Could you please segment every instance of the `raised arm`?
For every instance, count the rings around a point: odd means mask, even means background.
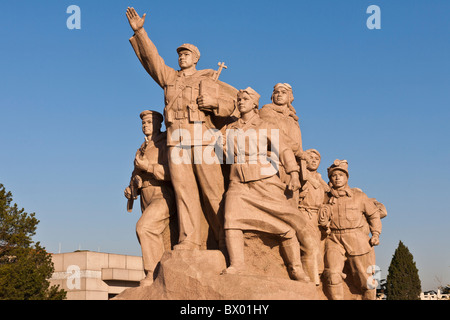
[[[163,89],[168,82],[169,82],[178,75],[176,70],[166,65],[163,59],[159,54],[156,47],[148,36],[143,26],[145,21],[146,13],[141,18],[134,8],[128,8],[126,14],[130,25],[134,32],[134,35],[129,40],[138,58],[145,69],[159,86],[160,85]]]

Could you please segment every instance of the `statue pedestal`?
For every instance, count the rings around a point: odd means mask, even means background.
[[[253,274],[237,275],[220,275],[221,271],[226,268],[226,262],[222,253],[217,250],[177,250],[165,252],[161,260],[159,268],[156,273],[155,281],[151,286],[132,288],[125,290],[113,299],[118,300],[319,300],[326,299],[319,288],[311,282],[307,283],[286,279],[282,277],[271,277]]]

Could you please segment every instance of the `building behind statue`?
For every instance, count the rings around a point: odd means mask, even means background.
[[[142,261],[142,257],[125,255],[78,250],[74,252],[52,254],[52,259],[55,269],[52,277],[50,280],[51,285],[58,285],[63,289],[67,291],[67,300],[107,300],[112,298],[126,289],[139,286],[139,281],[144,278],[144,273]]]

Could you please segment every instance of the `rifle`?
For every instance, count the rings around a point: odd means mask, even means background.
[[[132,177],[129,187],[130,187],[131,193],[130,197],[127,202],[127,210],[128,212],[132,212],[134,201],[135,200],[137,199],[139,190],[142,186],[142,178],[138,175],[136,175]]]
[[[133,175],[131,179],[130,184],[129,186],[131,191],[131,196],[129,200],[128,198],[127,205],[127,210],[128,212],[132,212],[134,200],[136,200],[138,196],[138,192],[139,190],[142,186],[142,178],[138,175]],[[148,148],[149,140],[147,136],[145,136],[145,142],[141,148],[139,149],[141,158],[144,157],[147,146]]]

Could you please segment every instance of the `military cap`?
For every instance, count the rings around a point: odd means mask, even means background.
[[[280,87],[285,89],[288,91],[289,99],[289,104],[290,104],[294,101],[293,90],[291,85],[287,83],[278,83],[274,86],[273,91]],[[272,103],[273,101],[273,97],[274,93],[273,92],[271,97]],[[296,110],[291,106],[289,107],[293,109],[294,112]]]
[[[337,170],[340,170],[345,172],[348,178],[349,174],[348,168],[348,164],[347,160],[342,160],[336,159],[331,166],[327,169],[328,173],[328,177],[330,177],[333,172]]]
[[[191,44],[186,43],[184,44],[183,44],[177,48],[177,53],[184,49],[187,50],[191,51],[197,58],[199,61],[200,57],[200,53],[199,49],[195,46]]]
[[[275,89],[279,87],[282,87],[288,90],[292,91],[292,86],[287,83],[278,83],[274,86],[274,90]]]
[[[162,114],[156,111],[148,110],[146,110],[140,113],[140,117],[142,120],[145,116],[149,115],[152,115],[153,117],[157,117],[162,123],[163,119],[163,118]]]
[[[255,104],[257,105],[255,106],[259,106],[259,102],[260,96],[255,90],[250,87],[245,88],[247,89],[243,89],[239,90],[238,94],[241,93],[247,93]]]
[[[313,153],[320,157],[321,159],[321,154],[315,149],[309,149],[304,152],[306,153]]]

